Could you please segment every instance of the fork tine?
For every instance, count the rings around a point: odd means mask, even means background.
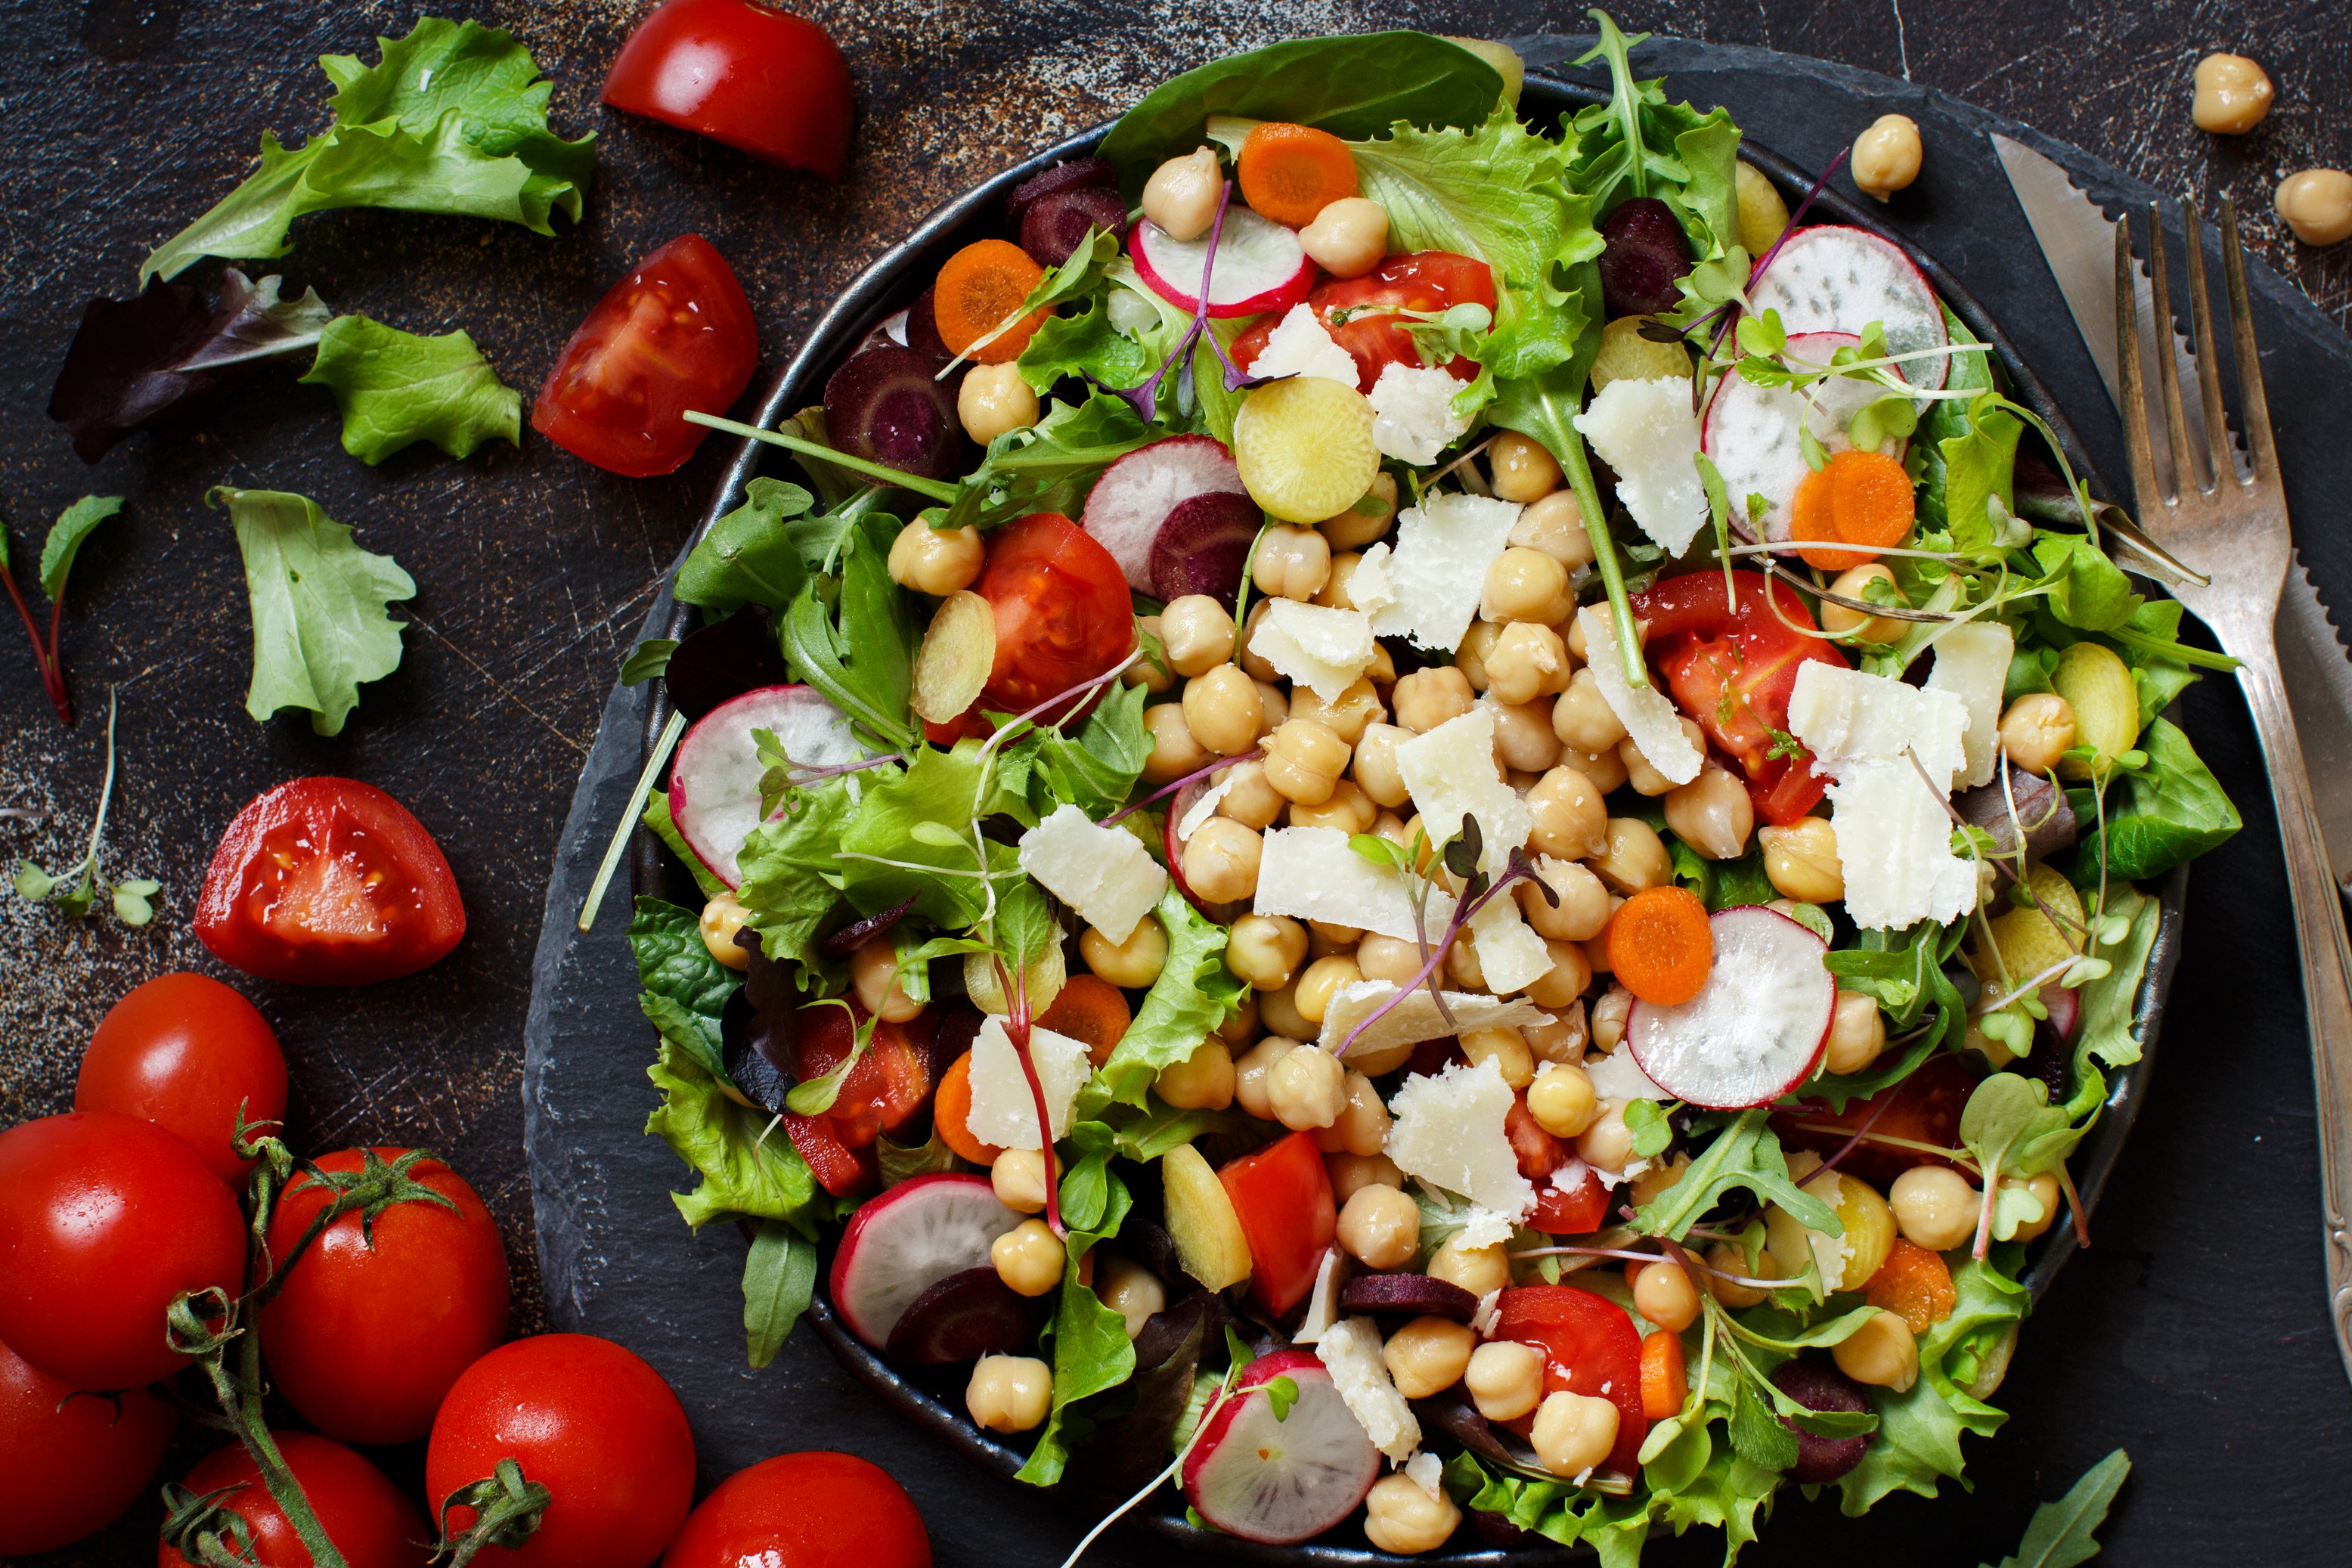
[[[2234,452],[2229,436],[2202,250],[2201,222],[2194,209],[2184,204],[2183,212],[2194,346],[2212,474],[2217,484],[2225,473],[2233,478],[2236,472]]]
[[[2186,426],[2173,333],[2167,252],[2160,205],[2151,202],[2148,210],[2150,224],[2149,269],[2151,290],[2150,322],[2156,344],[2155,369],[2165,419],[2176,491],[2185,496],[2190,489],[2204,488],[2203,474],[2214,472],[2210,452],[2192,456],[2192,443]]]
[[[2277,473],[2275,451],[2260,364],[2234,204],[2227,197],[2223,198],[2221,229],[2223,258],[2240,385],[2242,416],[2255,482],[2273,482]]]
[[[2163,502],[2155,476],[2141,367],[2129,212],[2127,208],[2116,224],[2116,285],[2117,321],[2118,405],[2129,458],[2135,504],[2143,520],[2151,517]]]

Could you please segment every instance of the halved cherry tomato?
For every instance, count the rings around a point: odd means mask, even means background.
[[[1336,1233],[1337,1210],[1328,1174],[1312,1135],[1301,1131],[1221,1167],[1218,1173],[1238,1217],[1252,1257],[1251,1293],[1269,1314],[1279,1317],[1306,1298]]]
[[[1788,704],[1801,665],[1809,660],[1846,664],[1835,647],[1792,628],[1814,629],[1811,614],[1785,583],[1774,582],[1769,604],[1762,574],[1733,571],[1734,595],[1727,600],[1721,570],[1707,570],[1667,579],[1632,597],[1633,615],[1648,625],[1646,650],[1682,709],[1702,727],[1712,743],[1741,764],[1757,814],[1769,823],[1784,826],[1803,816],[1822,796],[1826,784],[1811,774],[1811,755],[1787,735]]]
[[[1848,1101],[1843,1112],[1832,1112],[1821,1101],[1802,1102],[1793,1110],[1773,1113],[1772,1127],[1789,1146],[1813,1150],[1825,1157],[1844,1146],[1867,1123],[1870,1135],[1839,1163],[1843,1171],[1884,1186],[1912,1165],[1950,1163],[1928,1150],[1958,1147],[1959,1118],[1978,1080],[1958,1056],[1947,1054],[1932,1058],[1902,1081],[1874,1095]]]
[[[1538,1185],[1537,1205],[1527,1224],[1533,1229],[1553,1237],[1587,1235],[1600,1228],[1608,1213],[1610,1191],[1596,1173],[1580,1160],[1572,1159],[1554,1172],[1549,1184]]]
[[[102,1018],[82,1059],[75,1091],[75,1110],[117,1111],[152,1121],[185,1139],[224,1181],[241,1185],[250,1162],[237,1159],[232,1146],[240,1109],[247,1123],[276,1123],[285,1115],[288,1083],[286,1062],[273,1031],[250,1001],[210,976],[183,972],[159,975],[127,993]]]
[[[61,1547],[100,1530],[129,1508],[144,1490],[163,1458],[176,1423],[173,1407],[141,1387],[119,1394],[77,1393],[71,1384],[43,1373],[0,1343],[0,1559],[14,1561]]]
[[[845,1075],[827,1117],[845,1147],[860,1148],[872,1143],[879,1133],[898,1131],[928,1103],[933,1088],[928,1043],[938,1021],[928,1013],[905,1024],[876,1021],[866,1051]],[[824,1076],[838,1068],[855,1047],[855,1037],[865,1017],[828,1002],[802,1009],[795,1045],[796,1074],[803,1083]]]
[[[1493,310],[1497,299],[1492,268],[1482,260],[1447,252],[1427,251],[1389,258],[1369,274],[1352,279],[1326,281],[1310,291],[1307,302],[1337,343],[1356,358],[1360,390],[1369,393],[1386,366],[1395,363],[1416,368],[1423,363],[1398,310],[1442,311],[1454,304],[1477,303]],[[1279,320],[1268,314],[1242,334],[1231,350],[1234,362],[1244,368],[1255,361]],[[1445,367],[1460,380],[1474,380],[1478,367],[1458,355]]]
[[[662,247],[614,286],[594,307],[559,355],[532,408],[532,428],[595,466],[633,478],[672,473],[692,455],[709,431],[682,418],[687,410],[722,415],[747,387],[757,360],[756,327],[749,303],[731,269],[702,236],[688,233]]]
[[[1135,647],[1135,617],[1127,583],[1118,563],[1102,544],[1059,512],[1031,513],[989,536],[983,571],[972,588],[994,609],[996,643],[993,667],[978,708],[1020,713],[1108,669]]]
[[[1642,1400],[1642,1342],[1627,1312],[1604,1298],[1571,1286],[1508,1287],[1499,1294],[1494,1338],[1520,1341],[1542,1352],[1546,1357],[1545,1393],[1566,1391],[1608,1398],[1618,1408],[1620,1418],[1617,1438],[1609,1460],[1610,1467],[1630,1476],[1638,1470],[1638,1454],[1650,1423]]]
[[[810,170],[837,181],[847,157],[853,119],[852,77],[838,47],[817,24],[753,0],[668,0],[639,24],[624,45],[603,87],[604,103],[711,138],[772,164]]]
[[[379,1468],[344,1445],[304,1432],[279,1429],[273,1438],[325,1533],[352,1568],[425,1568],[430,1552],[428,1528],[415,1508]],[[222,1491],[215,1505],[243,1519],[251,1537],[252,1561],[263,1568],[311,1568],[312,1555],[264,1484],[257,1468],[243,1446],[233,1442],[201,1461],[182,1484],[197,1496]],[[164,1542],[158,1548],[158,1568],[185,1568],[185,1559],[175,1546]]]
[[[373,786],[350,779],[309,776],[280,784],[250,801],[224,834],[205,877],[194,924],[202,942],[224,962],[259,977],[299,984],[357,985],[409,974],[443,958],[464,935],[467,919],[447,861],[429,832],[398,801]]]
[[[844,1142],[837,1127],[829,1116],[804,1116],[787,1110],[780,1115],[782,1131],[822,1186],[835,1196],[851,1196],[870,1189],[879,1181],[878,1158],[871,1143],[854,1149]]]
[[[1520,1173],[1531,1182],[1540,1182],[1547,1178],[1570,1157],[1565,1146],[1538,1122],[1527,1107],[1525,1092],[1517,1094],[1505,1121],[1505,1132],[1516,1156]]]
[[[782,1455],[751,1466],[722,1481],[685,1522],[663,1559],[663,1568],[931,1568],[932,1555],[921,1516],[903,1488],[883,1469],[866,1459],[842,1453],[815,1451]]]

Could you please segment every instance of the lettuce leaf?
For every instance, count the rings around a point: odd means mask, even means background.
[[[2139,880],[2156,877],[2210,851],[2239,831],[2243,820],[2185,734],[2167,720],[2156,717],[2147,726],[2137,743],[2147,759],[2146,765],[2121,776],[2120,803],[2110,797],[2105,826],[2078,851],[2076,879],[2095,882],[2102,856],[2110,879]],[[2086,805],[2076,805],[2078,821],[2093,820]]]
[[[1074,735],[1054,729],[1034,730],[1007,749],[1004,768],[1028,767],[1027,795],[1033,808],[1040,817],[1050,814],[1057,803],[1075,804],[1090,817],[1100,818],[1125,805],[1152,749],[1142,718],[1146,694],[1144,687],[1119,684],[1099,703]]]
[[[861,801],[841,833],[835,875],[859,911],[871,914],[913,898],[916,913],[941,931],[963,931],[978,924],[988,907],[971,839],[971,823],[1003,813],[1027,826],[1038,820],[1026,797],[979,758],[982,742],[966,739],[949,751],[919,745],[907,767],[884,767],[866,773]],[[991,838],[988,852],[1000,899],[1019,878],[1013,847]]]
[[[1881,1421],[1858,1466],[1838,1482],[1843,1512],[1856,1517],[1892,1490],[1909,1490],[1933,1498],[1943,1478],[1959,1479],[1964,1466],[1959,1440],[1964,1433],[1990,1437],[2007,1420],[2004,1413],[1960,1388],[1946,1364],[1959,1351],[2001,1333],[2023,1318],[2031,1303],[2024,1287],[1990,1262],[1969,1258],[1952,1271],[1958,1300],[1953,1312],[1918,1339],[1920,1374],[1907,1392],[1871,1389],[1872,1404]]]
[[[740,977],[714,960],[700,937],[697,912],[648,896],[636,899],[627,934],[638,967],[641,987],[640,1006],[666,1040],[688,1055],[716,1080],[726,1083],[719,1019],[727,1000],[740,984]]]
[[[1121,1385],[1132,1375],[1137,1363],[1122,1314],[1106,1306],[1080,1276],[1082,1262],[1095,1245],[1116,1235],[1132,1203],[1125,1184],[1108,1170],[1110,1133],[1101,1123],[1083,1123],[1073,1128],[1063,1147],[1084,1146],[1083,1156],[1064,1176],[1059,1195],[1064,1218],[1070,1228],[1066,1240],[1066,1273],[1052,1326],[1054,1380],[1049,1418],[1016,1479],[1038,1486],[1051,1486],[1061,1480],[1073,1445],[1082,1446],[1094,1431],[1094,1423],[1070,1407],[1076,1403]]]
[[[461,331],[433,337],[409,333],[359,315],[335,318],[321,331],[315,364],[300,380],[307,384],[324,384],[333,393],[343,417],[343,448],[372,466],[415,440],[429,440],[451,457],[464,458],[486,439],[499,438],[520,447],[520,395],[502,383],[467,333]]]
[[[687,844],[677,828],[671,812],[666,789],[650,792],[647,805],[641,820],[688,869],[706,900],[728,890],[724,882],[709,869]]]
[[[1168,934],[1169,952],[1165,965],[1097,1076],[1112,1100],[1139,1108],[1147,1107],[1148,1091],[1160,1068],[1188,1058],[1240,1002],[1244,988],[1224,965],[1226,931],[1202,917],[1172,885],[1165,890],[1154,912]]]
[[[813,991],[821,970],[814,948],[818,931],[840,900],[839,840],[853,806],[846,779],[837,777],[816,787],[793,792],[782,813],[755,828],[738,855],[741,879],[738,895],[749,911],[745,922],[759,933],[763,952],[772,960],[793,963],[797,984]]]
[[[829,1211],[829,1202],[802,1158],[781,1131],[769,1131],[772,1117],[742,1107],[725,1093],[715,1078],[689,1055],[665,1038],[647,1074],[664,1099],[647,1119],[646,1132],[662,1137],[701,1179],[692,1192],[671,1194],[681,1217],[697,1228],[715,1218],[739,1215],[786,1222],[804,1237],[814,1239],[818,1217]]]

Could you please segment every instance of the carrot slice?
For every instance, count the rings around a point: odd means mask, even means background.
[[[933,310],[938,333],[951,353],[987,365],[1015,360],[1050,313],[1050,308],[1040,308],[984,343],[981,342],[1013,316],[1045,276],[1039,265],[1017,246],[1003,239],[985,239],[967,246],[950,257],[939,274],[934,289]]]
[[[982,1142],[970,1129],[969,1119],[972,1102],[971,1082],[972,1053],[968,1049],[956,1058],[941,1078],[934,1099],[934,1123],[942,1142],[958,1156],[983,1167],[991,1166],[1003,1150]]]
[[[1809,549],[1799,552],[1804,562],[1822,570],[1841,572],[1876,559],[1876,551],[1900,544],[1915,522],[1915,497],[1910,478],[1897,460],[1880,452],[1848,450],[1832,455],[1823,469],[1809,473],[1801,482],[1792,505],[1792,538],[1803,543],[1815,542],[1865,547],[1861,549]]]
[[[1957,1293],[1948,1268],[1940,1254],[1898,1237],[1884,1263],[1866,1283],[1864,1292],[1869,1304],[1904,1318],[1916,1334],[1923,1334],[1934,1324],[1950,1316],[1957,1304]]]
[[[1090,973],[1069,976],[1053,1004],[1037,1021],[1041,1026],[1087,1044],[1094,1065],[1102,1067],[1131,1022],[1131,1013],[1124,994],[1116,987]]]
[[[1666,886],[1637,891],[1616,910],[1606,929],[1608,955],[1614,978],[1638,999],[1661,1005],[1675,1005],[1692,1000],[1703,986],[1713,963],[1712,934],[1706,908],[1696,896],[1681,887]]]
[[[1685,1350],[1679,1334],[1659,1328],[1642,1340],[1640,1365],[1641,1397],[1644,1415],[1653,1422],[1670,1418],[1681,1411],[1688,1391]]]
[[[1254,128],[1245,138],[1236,162],[1241,192],[1247,205],[1273,222],[1297,227],[1309,224],[1328,203],[1359,195],[1360,185],[1352,154],[1344,142],[1328,132],[1288,122],[1265,122]]]

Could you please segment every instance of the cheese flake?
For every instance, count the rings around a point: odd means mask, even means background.
[[[1545,940],[1525,922],[1517,902],[1507,891],[1488,900],[1467,922],[1484,985],[1499,996],[1521,991],[1550,972],[1554,963]]]
[[[1400,512],[1395,546],[1383,564],[1383,576],[1396,601],[1373,613],[1370,625],[1377,637],[1403,636],[1428,651],[1451,653],[1457,647],[1479,608],[1487,567],[1502,552],[1522,509],[1514,503],[1457,491],[1425,496],[1421,506]]]
[[[1510,1217],[1474,1205],[1458,1235],[1460,1245],[1467,1249],[1507,1243],[1516,1229],[1515,1222]]]
[[[1373,862],[1356,853],[1340,828],[1309,826],[1271,829],[1264,835],[1257,888],[1254,902],[1255,912],[1350,926],[1402,940],[1414,940],[1418,929],[1402,875],[1391,866]],[[1440,890],[1431,893],[1427,910],[1433,931],[1441,931],[1453,914],[1453,900]]]
[[[1476,817],[1481,834],[1481,867],[1492,876],[1502,872],[1513,849],[1524,846],[1532,828],[1532,816],[1524,801],[1504,778],[1495,755],[1495,717],[1491,708],[1475,708],[1396,746],[1395,765],[1433,841],[1441,845],[1456,835],[1465,816]]]
[[[1462,1030],[1505,1026],[1527,1026],[1552,1022],[1552,1016],[1524,997],[1507,1001],[1494,996],[1449,990],[1444,994],[1454,1021],[1447,1022],[1424,987],[1417,987],[1358,1037],[1351,1049],[1370,1052],[1454,1035]],[[1318,1041],[1325,1049],[1336,1050],[1356,1025],[1387,1004],[1398,988],[1387,981],[1356,981],[1339,987],[1328,1005]]]
[[[1907,751],[1938,788],[1947,789],[1964,765],[1968,707],[1952,690],[1913,687],[1903,681],[1817,660],[1801,664],[1789,700],[1790,731],[1814,753],[1817,772],[1835,773],[1852,762],[1902,760]]]
[[[967,1119],[971,1131],[982,1142],[1014,1150],[1039,1150],[1037,1107],[1018,1057],[1000,1016],[990,1015],[972,1042],[971,1101]],[[1032,1024],[1029,1048],[1044,1094],[1052,1135],[1057,1140],[1066,1132],[1071,1105],[1091,1074],[1092,1061],[1086,1043]]]
[[[1308,376],[1341,382],[1352,390],[1358,388],[1360,371],[1354,357],[1335,342],[1320,320],[1307,305],[1295,305],[1271,332],[1263,350],[1245,370],[1253,377]]]
[[[1465,384],[1444,369],[1392,363],[1384,367],[1367,397],[1374,416],[1372,435],[1375,446],[1383,455],[1416,465],[1428,465],[1468,429],[1469,419],[1454,413],[1451,402]]]
[[[1220,803],[1232,790],[1234,781],[1228,779],[1215,784],[1204,792],[1181,816],[1176,826],[1176,836],[1180,844],[1185,842],[1215,814]]]
[[[1673,555],[1680,555],[1709,517],[1708,504],[1695,460],[1700,450],[1700,426],[1693,408],[1690,380],[1685,376],[1642,380],[1615,379],[1596,393],[1571,423],[1618,476],[1617,495],[1630,516],[1650,539]]]
[[[1337,1247],[1326,1248],[1299,1326],[1292,1337],[1294,1344],[1314,1346],[1339,1320],[1339,1300],[1347,1271],[1340,1250]]]
[[[1164,893],[1169,877],[1133,833],[1096,824],[1077,806],[1065,803],[1019,839],[1018,862],[1021,869],[1068,905],[1114,943],[1124,943]]]
[[[1328,1373],[1341,1401],[1379,1450],[1392,1461],[1403,1462],[1418,1448],[1422,1433],[1412,1409],[1392,1383],[1381,1356],[1381,1338],[1375,1321],[1366,1317],[1343,1319],[1323,1331],[1314,1348]]]
[[[1678,708],[1654,684],[1636,689],[1625,680],[1622,654],[1607,605],[1595,605],[1580,610],[1580,621],[1586,635],[1590,668],[1604,701],[1653,768],[1674,784],[1686,784],[1696,777],[1704,763],[1704,756],[1684,730]]]
[[[1622,1100],[1645,1100],[1663,1102],[1675,1099],[1648,1078],[1629,1048],[1621,1044],[1619,1050],[1584,1064],[1597,1099]]]
[[[1252,651],[1267,661],[1283,678],[1309,688],[1327,704],[1335,703],[1374,660],[1376,648],[1368,616],[1359,610],[1326,607],[1278,598],[1269,601],[1267,615],[1252,638]]]
[[[1416,1454],[1402,1468],[1403,1473],[1418,1486],[1434,1503],[1442,1500],[1443,1463],[1435,1454],[1424,1451]]]
[[[1398,603],[1396,591],[1389,577],[1389,564],[1391,554],[1391,546],[1383,542],[1372,545],[1363,552],[1354,574],[1349,580],[1349,595],[1359,610],[1370,616]]]
[[[1981,620],[1958,625],[1943,633],[1934,645],[1935,659],[1927,685],[1929,689],[1950,691],[1960,699],[1967,714],[1963,737],[1964,764],[1958,782],[1962,787],[1976,787],[1990,783],[1997,770],[2000,745],[1998,729],[2007,675],[2015,648],[2011,629],[1999,623]]]
[[[1536,1201],[1535,1190],[1520,1172],[1505,1122],[1517,1100],[1492,1058],[1474,1064],[1454,1064],[1435,1075],[1412,1075],[1390,1104],[1393,1120],[1384,1151],[1402,1173],[1466,1198],[1477,1205],[1515,1220],[1527,1215]]]

